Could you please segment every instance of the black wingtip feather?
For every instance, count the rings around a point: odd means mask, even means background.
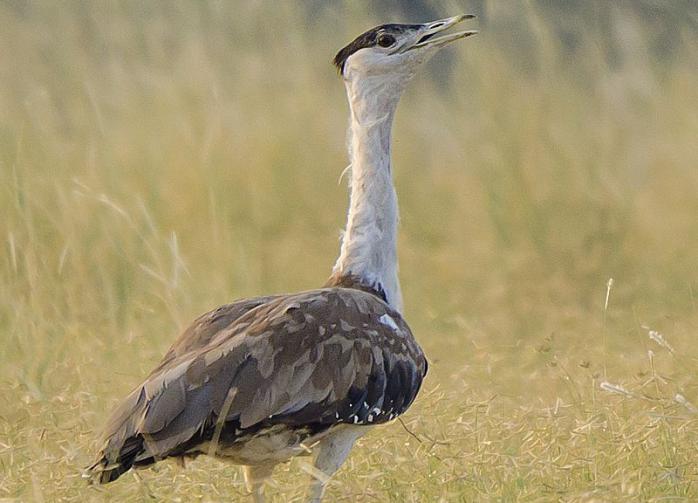
[[[144,466],[154,463],[153,457],[145,460],[136,462],[136,457],[143,452],[143,441],[142,437],[138,436],[127,439],[119,451],[117,459],[111,463],[103,453],[100,458],[92,465],[86,469],[85,477],[87,478],[89,483],[107,484],[114,481],[134,466]]]

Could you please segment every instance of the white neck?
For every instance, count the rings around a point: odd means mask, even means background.
[[[391,176],[391,129],[396,108],[404,86],[368,77],[360,79],[346,78],[345,82],[351,111],[349,134],[349,152],[351,164],[351,197],[347,223],[339,257],[333,269],[334,274],[354,277],[367,286],[383,292],[389,305],[398,311],[402,311],[402,297],[398,279],[397,244],[398,208],[396,195]]]

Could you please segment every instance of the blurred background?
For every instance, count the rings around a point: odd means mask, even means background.
[[[406,317],[433,363],[423,397],[406,420],[417,436],[439,431],[440,441],[407,444],[399,423],[366,441],[334,491],[334,497],[410,500],[532,496],[598,494],[615,500],[656,495],[695,496],[695,417],[661,424],[664,442],[642,444],[643,457],[619,458],[618,431],[626,427],[641,437],[652,414],[685,416],[697,402],[698,256],[698,4],[694,0],[486,1],[75,1],[3,0],[0,7],[0,397],[6,405],[0,413],[0,499],[164,498],[204,492],[214,500],[222,482],[209,474],[197,480],[196,465],[223,474],[229,490],[242,491],[236,470],[203,460],[186,472],[164,465],[165,474],[100,492],[83,486],[78,470],[90,460],[91,442],[110,408],[153,367],[178,332],[199,313],[238,297],[315,288],[324,282],[336,257],[347,204],[345,136],[347,109],[343,86],[331,63],[334,53],[365,29],[386,22],[424,22],[463,12],[479,16],[467,25],[481,34],[443,50],[413,82],[400,105],[394,132],[394,172],[401,209],[400,258]],[[537,469],[532,459],[551,454],[554,443],[574,454],[574,430],[582,422],[598,434],[566,468]],[[506,443],[511,428],[553,435],[526,451],[523,438]],[[302,494],[290,474],[278,494]],[[422,453],[418,463],[396,469],[394,460]],[[510,476],[502,466],[502,452],[519,463]],[[549,406],[557,409],[544,426],[532,426]],[[605,393],[600,383],[618,385],[629,394]],[[382,474],[373,486],[365,481],[375,470]],[[371,459],[371,446],[380,439],[382,450]],[[607,448],[606,464],[594,457]]]

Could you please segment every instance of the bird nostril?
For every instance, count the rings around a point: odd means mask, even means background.
[[[442,24],[444,23],[438,22],[440,23],[436,23],[431,26],[432,29],[438,28],[444,25]]]

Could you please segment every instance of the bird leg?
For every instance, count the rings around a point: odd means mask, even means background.
[[[311,481],[308,501],[312,503],[320,503],[327,484],[330,478],[339,468],[343,464],[356,440],[366,432],[367,428],[347,425],[336,430],[321,440],[315,448],[318,452],[314,462],[314,467],[325,476],[315,475]]]
[[[263,489],[265,480],[272,475],[274,464],[265,464],[263,465],[248,465],[244,466],[244,476],[247,489],[252,495],[255,503],[264,503]]]

